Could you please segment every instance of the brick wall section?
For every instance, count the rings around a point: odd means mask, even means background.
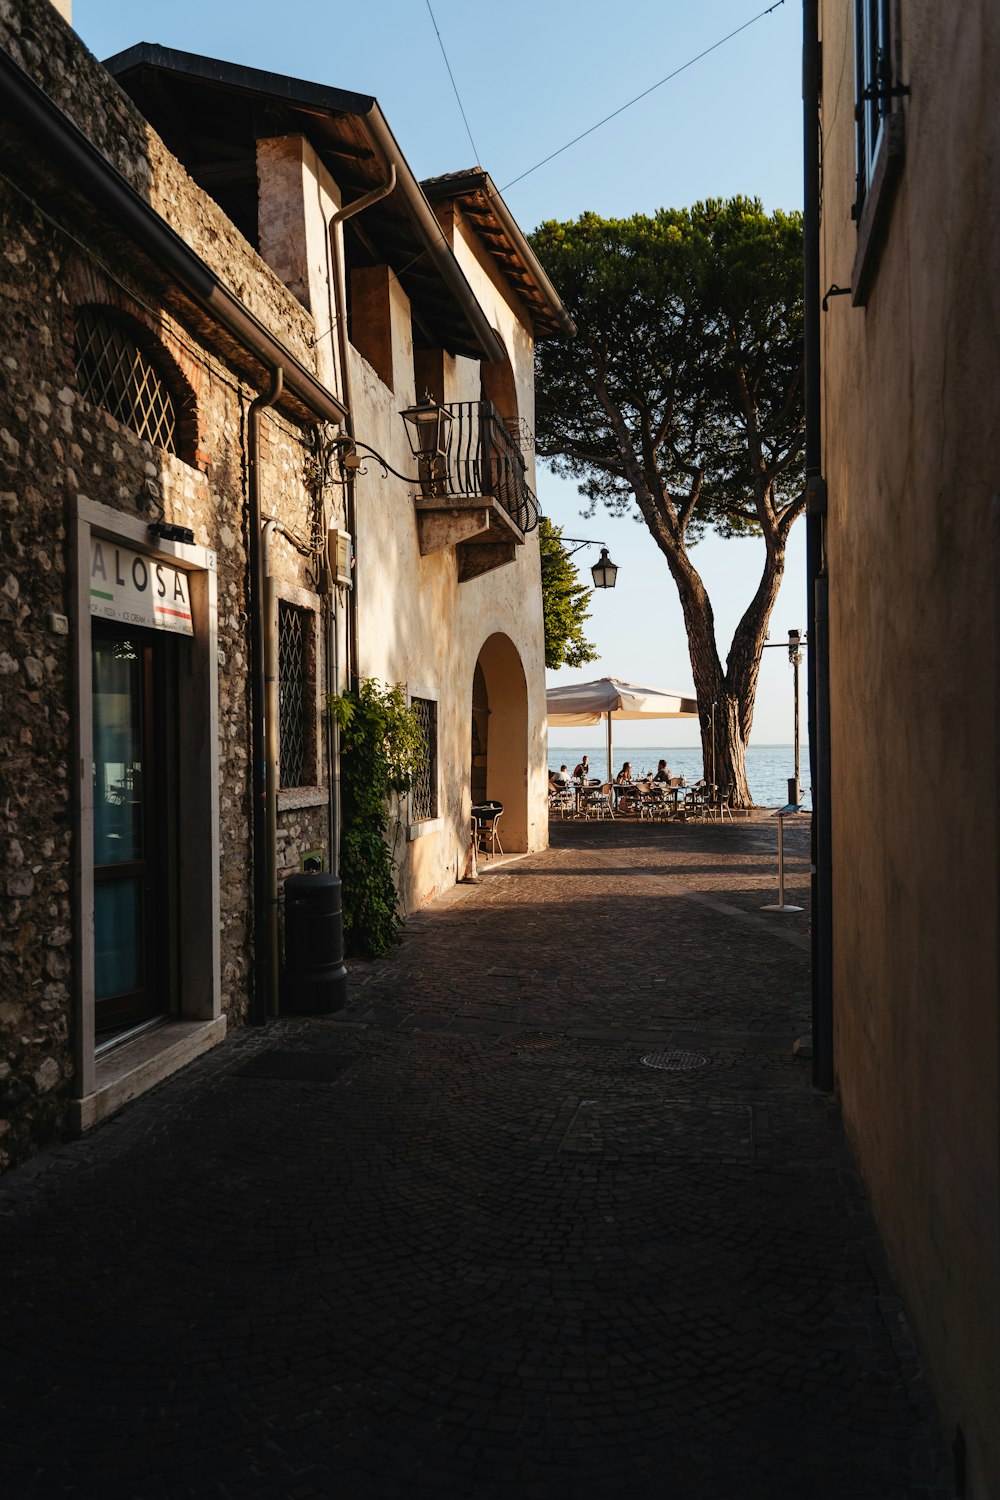
[[[74,496],[82,495],[133,516],[164,519],[193,528],[196,541],[218,555],[219,727],[223,1007],[232,1025],[246,1019],[250,962],[249,732],[245,518],[246,410],[254,392],[163,307],[157,288],[140,282],[137,264],[115,239],[75,225],[72,239],[0,177],[0,851],[0,1171],[63,1132],[73,1080],[73,914],[71,907],[73,808],[72,639],[50,629],[51,614],[70,614],[70,562],[66,541]],[[28,67],[209,262],[226,271],[229,284],[308,364],[312,321],[162,146],[45,0],[0,0],[0,42]],[[155,333],[176,365],[195,406],[196,448],[188,464],[150,445],[82,398],[75,386],[72,312],[81,302],[106,303],[126,311]],[[309,538],[314,502],[305,485],[305,437],[281,416],[264,414],[263,507],[299,537]],[[308,808],[281,815],[281,862],[294,870],[303,849],[325,845],[325,810]],[[313,587],[300,554],[281,538],[272,547],[276,572],[296,589]]]

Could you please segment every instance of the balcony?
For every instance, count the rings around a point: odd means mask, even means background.
[[[537,500],[525,481],[526,465],[518,442],[504,420],[489,401],[451,403],[446,409],[453,418],[447,444],[447,474],[425,481],[416,503],[420,550],[425,555],[453,546],[456,550],[459,582],[467,581],[514,560],[517,548],[538,522]]]

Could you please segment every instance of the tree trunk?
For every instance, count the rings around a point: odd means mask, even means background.
[[[724,672],[718,653],[714,627],[714,612],[702,580],[684,547],[668,550],[661,545],[679,594],[685,622],[694,685],[699,708],[705,779],[730,792],[731,806],[741,810],[754,806],[746,775],[746,753],[753,717],[761,654],[784,566],[784,539],[769,538],[763,572],[757,589],[737,627]]]

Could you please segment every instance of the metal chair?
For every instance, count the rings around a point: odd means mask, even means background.
[[[550,817],[566,818],[575,812],[576,802],[575,793],[570,790],[550,790],[548,804]]]
[[[584,792],[583,801],[583,812],[585,817],[603,818],[607,816],[614,819],[613,794],[611,783],[600,783],[590,787]]]
[[[488,856],[503,855],[504,853],[498,830],[498,824],[503,812],[503,804],[495,803],[481,805],[474,813],[477,831],[477,848]]]
[[[716,787],[711,788],[711,795],[707,804],[706,810],[713,820],[718,817],[721,823],[727,816],[733,822],[730,804],[733,792],[733,784],[729,783],[724,788]]]

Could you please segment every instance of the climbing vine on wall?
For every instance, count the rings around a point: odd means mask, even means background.
[[[330,699],[330,707],[339,725],[341,745],[341,869],[345,947],[348,954],[371,958],[387,954],[396,939],[401,922],[398,893],[395,882],[396,852],[402,824],[403,800],[426,761],[426,746],[417,716],[408,705],[402,685],[386,686],[365,678],[357,690]]]

